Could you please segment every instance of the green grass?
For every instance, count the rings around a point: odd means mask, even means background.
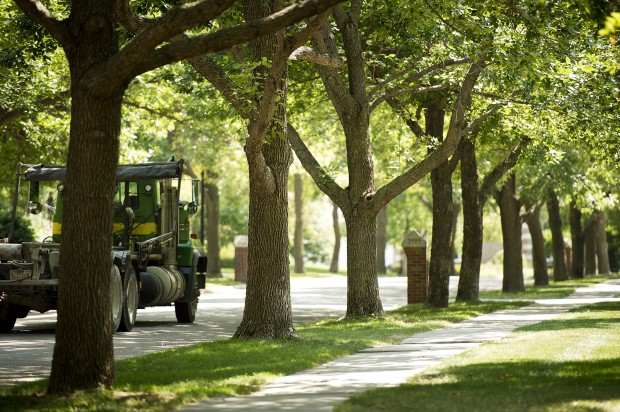
[[[599,276],[597,277],[589,277],[582,279],[573,279],[565,281],[557,282],[550,281],[550,285],[546,286],[526,286],[525,293],[504,293],[500,291],[480,291],[480,300],[497,299],[553,299],[566,297],[574,293],[576,288],[589,286],[614,277],[615,276],[607,276],[603,277]]]
[[[394,344],[416,333],[438,328],[473,317],[505,308],[523,307],[527,302],[494,302],[478,304],[453,304],[447,309],[428,309],[418,305],[412,305],[389,312],[381,318],[358,320],[324,320],[320,322],[298,325],[297,330],[301,339],[290,341],[242,340],[215,341],[184,348],[179,348],[117,362],[116,384],[113,390],[84,392],[69,397],[45,396],[46,381],[42,381],[0,390],[0,411],[54,411],[67,410],[162,411],[171,410],[185,404],[215,396],[233,396],[251,393],[278,377],[313,367],[354,353],[367,347]]]
[[[473,349],[415,377],[406,384],[394,388],[374,390],[357,395],[336,407],[336,412],[373,411],[550,411],[620,411],[620,301],[593,305],[563,315],[559,318],[519,329],[508,338]]]

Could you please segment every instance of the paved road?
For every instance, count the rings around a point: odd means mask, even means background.
[[[178,324],[172,307],[164,307],[139,310],[135,327],[131,332],[114,335],[115,357],[119,359],[135,356],[173,347],[183,346],[205,341],[228,338],[234,333],[241,320],[245,295],[245,287],[219,287],[208,293],[202,293],[195,324]],[[7,386],[20,382],[42,378],[49,375],[53,351],[56,314],[51,312],[44,314],[35,314],[23,319],[18,319],[13,333],[0,336],[0,386]],[[301,322],[330,317],[342,317],[346,311],[346,278],[342,276],[324,278],[293,278],[292,283],[292,301],[294,322]],[[406,304],[406,277],[380,278],[381,297],[385,309],[389,310]],[[501,279],[482,279],[481,289],[501,288]],[[454,294],[457,278],[452,278],[451,290]]]

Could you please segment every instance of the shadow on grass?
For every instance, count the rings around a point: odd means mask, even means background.
[[[373,390],[353,397],[336,408],[337,412],[354,411],[501,411],[546,410],[569,410],[574,411],[615,410],[620,407],[620,357],[606,360],[553,363],[543,362],[517,362],[476,364],[442,369],[440,373],[427,373],[410,383],[393,388]],[[592,401],[596,404],[611,403],[611,409],[605,409],[592,405]]]

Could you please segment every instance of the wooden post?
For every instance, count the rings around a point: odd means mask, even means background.
[[[407,268],[408,288],[407,292],[408,304],[419,303],[425,303],[427,299],[429,282],[428,277],[427,254],[427,242],[422,234],[414,230],[406,234],[402,244],[407,260]]]

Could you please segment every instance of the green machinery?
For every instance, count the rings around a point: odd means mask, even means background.
[[[179,323],[192,323],[195,319],[200,289],[204,287],[207,260],[202,244],[191,232],[191,220],[199,208],[200,181],[194,178],[189,185],[182,186],[183,160],[167,162],[117,166],[116,192],[113,204],[114,216],[111,280],[112,325],[114,331],[128,331],[133,328],[138,308],[173,305]],[[21,180],[29,182],[29,212],[33,215],[47,215],[51,221],[51,235],[39,242],[10,243],[10,234],[7,243],[0,243],[0,333],[9,333],[13,328],[17,318],[26,317],[30,310],[41,312],[56,309],[62,225],[65,167],[19,164],[13,207],[13,223],[17,212]],[[181,200],[182,188],[191,192],[189,200]],[[50,191],[46,201],[42,201],[44,187]]]

